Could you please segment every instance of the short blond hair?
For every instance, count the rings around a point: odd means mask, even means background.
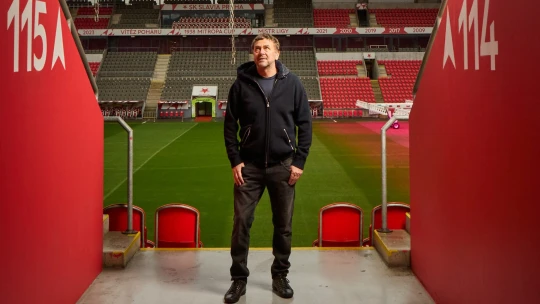
[[[280,51],[280,44],[277,38],[274,36],[270,34],[266,33],[264,33],[257,35],[253,40],[251,46],[251,51],[253,51],[254,46],[256,42],[265,39],[267,39],[273,42],[274,43],[277,50]]]

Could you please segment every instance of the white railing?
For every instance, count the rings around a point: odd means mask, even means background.
[[[408,119],[413,103],[409,101],[402,103],[370,103],[358,100],[355,105],[360,108],[369,110],[371,114],[374,113],[384,115],[388,115],[388,109],[394,109],[393,117],[394,115],[398,119]]]

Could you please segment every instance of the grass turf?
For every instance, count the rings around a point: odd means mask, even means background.
[[[223,142],[222,123],[152,122],[146,123],[129,123],[134,130],[134,204],[145,209],[149,240],[154,240],[154,212],[157,207],[168,203],[179,202],[197,207],[201,214],[201,237],[206,247],[229,247],[232,228],[233,206],[233,181]],[[359,205],[364,211],[364,237],[368,234],[371,209],[381,202],[380,135],[354,122],[342,123],[321,122],[314,124],[313,143],[303,177],[298,183],[293,221],[293,247],[311,246],[312,241],[317,238],[318,213],[320,208],[332,202],[349,202]],[[108,122],[105,126],[105,154],[104,205],[127,202],[126,168],[127,160],[126,132],[118,125]],[[388,201],[409,202],[408,149],[388,140]],[[251,232],[251,247],[271,247],[272,237],[271,209],[266,191],[256,211],[255,220]]]

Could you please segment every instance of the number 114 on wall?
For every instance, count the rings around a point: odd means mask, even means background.
[[[479,38],[479,19],[478,0],[473,0],[471,8],[469,13],[467,13],[467,0],[463,0],[458,20],[458,31],[463,34],[464,57],[463,66],[464,70],[469,70],[469,65],[468,58],[469,54],[468,47],[468,33],[472,28],[474,31],[474,60],[475,70],[479,70],[479,56],[489,56],[491,60],[491,70],[495,71],[496,65],[496,56],[499,50],[498,43],[495,39],[495,21],[492,21],[489,28],[490,32],[490,41],[486,41],[486,37],[488,18],[490,0],[485,0],[482,23],[481,36]],[[450,20],[450,15],[449,11],[450,7],[447,7],[445,38],[443,61],[443,69],[449,59],[456,69],[452,33],[452,26]]]
[[[45,16],[47,13],[47,7],[46,2],[38,0],[28,0],[21,14],[20,5],[21,0],[13,0],[11,5],[7,13],[7,29],[13,28],[13,55],[14,53],[13,72],[19,72],[20,61],[19,57],[20,37],[22,32],[26,31],[27,44],[26,71],[30,73],[33,69],[38,72],[43,70],[47,62],[47,30],[44,25],[40,23],[40,16]],[[59,8],[54,41],[54,45],[50,69],[52,70],[57,62],[60,61],[65,71],[65,63],[64,48],[61,21],[61,12]],[[40,39],[43,45],[41,54],[35,54],[33,48],[33,42]],[[35,8],[32,4],[35,3]]]

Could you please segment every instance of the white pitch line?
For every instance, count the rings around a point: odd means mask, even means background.
[[[145,161],[138,167],[133,171],[133,175],[142,167],[155,156],[164,149],[179,138],[190,130],[195,126],[197,125],[197,123],[192,126],[173,139],[168,143],[153,154]],[[126,177],[115,187],[107,194],[105,195],[104,200],[108,197],[120,187],[123,183],[127,181],[127,177]]]

